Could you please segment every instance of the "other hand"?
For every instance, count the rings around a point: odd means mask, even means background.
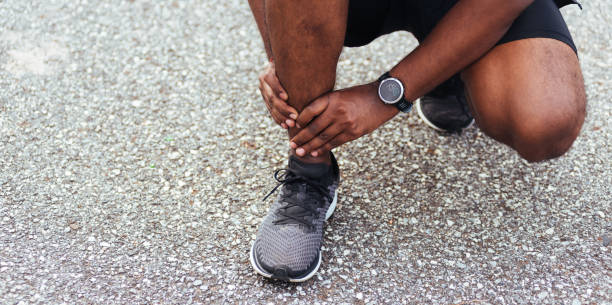
[[[279,79],[276,75],[274,62],[271,61],[263,72],[259,76],[259,89],[268,110],[275,122],[284,128],[293,127],[295,126],[295,120],[298,116],[298,112],[292,107],[287,104],[288,95],[280,83]]]
[[[399,111],[395,106],[384,104],[378,96],[378,82],[367,84],[331,92],[316,99],[301,112],[297,119],[297,125],[305,127],[291,139],[290,146],[295,149],[298,156],[304,156],[309,153],[314,157],[350,141],[354,140],[373,131],[398,113]]]

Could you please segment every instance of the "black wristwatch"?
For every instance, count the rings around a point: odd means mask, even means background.
[[[389,72],[385,72],[378,80],[379,84],[378,91],[379,98],[386,104],[390,104],[394,105],[402,112],[406,113],[410,111],[412,107],[412,103],[406,100],[404,96],[404,87],[401,81],[398,79],[390,76]]]

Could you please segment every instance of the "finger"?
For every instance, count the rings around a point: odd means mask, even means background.
[[[282,91],[281,91],[279,95],[279,96],[281,99],[286,101],[288,98],[288,94],[286,92]]]
[[[274,96],[283,102],[277,106],[280,110],[280,112],[293,120],[297,119],[298,113],[293,107],[289,106],[286,102],[288,99],[288,95],[280,83],[280,82],[275,73],[274,66],[273,64],[270,64],[268,71],[260,76],[260,85],[266,89],[266,94],[270,99]]]
[[[279,98],[285,101],[288,100],[288,95],[286,91],[285,91],[276,75],[273,77],[274,81],[272,85],[271,83],[273,91],[278,95]]]
[[[270,114],[275,122],[285,129],[288,129],[287,122],[291,120],[279,113],[277,109],[272,105],[273,103],[270,98],[274,96],[272,89],[267,85],[264,79],[266,74],[265,72],[259,75],[259,87],[260,93]],[[291,123],[293,124],[293,120]]]
[[[273,118],[278,125],[282,126],[282,124],[286,124],[285,118],[282,114],[278,113],[278,111],[272,107],[271,108],[270,113]]]
[[[293,126],[295,118],[297,118],[297,112],[284,101],[275,96],[271,96],[271,101],[272,107],[273,107],[281,114],[291,121],[292,128]]]
[[[283,121],[290,119],[293,126],[294,121],[297,117],[297,111],[286,103],[286,102],[282,100],[276,96],[271,88],[267,83],[263,82],[262,85],[265,97],[266,102],[270,104],[272,108],[275,108],[278,112],[284,116]]]
[[[288,115],[285,112],[288,105],[284,102],[276,97],[272,92],[269,86],[264,83],[263,86],[263,91],[265,92],[263,95],[267,105],[270,111],[274,111],[275,115],[280,122],[283,122],[293,127],[294,123],[293,119]],[[294,116],[296,115],[291,115]]]
[[[327,128],[331,123],[329,116],[321,115],[311,122],[294,136],[291,140],[290,145],[291,148],[298,148],[305,143],[309,142],[313,138]],[[296,149],[296,153],[300,156],[305,155],[305,151],[300,149],[299,153]]]
[[[295,127],[295,123],[294,121],[290,119],[286,119],[285,121],[285,125],[286,124],[290,127],[292,128]]]
[[[285,122],[286,118],[278,113],[277,111],[266,102],[265,105],[269,113],[274,121],[278,124],[282,126]],[[262,97],[265,101],[266,98],[262,92]],[[286,127],[282,127],[285,128],[286,130]]]
[[[317,116],[324,112],[327,107],[329,103],[329,96],[323,96],[315,100],[302,110],[297,119],[296,122],[298,126],[306,126]]]
[[[266,98],[264,94],[262,93],[264,92],[260,92],[261,95],[263,100],[264,100],[264,103],[269,113],[271,113],[271,108],[269,104],[266,100]]]
[[[288,95],[282,86],[282,85],[276,74],[275,67],[274,63],[271,61],[265,74],[263,77],[267,83],[271,86],[274,91],[282,100],[286,100],[288,99]]]
[[[259,82],[259,86],[258,87],[260,91],[260,93],[264,94],[265,93],[264,88],[265,81],[264,80],[264,73],[261,73],[258,78]]]
[[[282,99],[285,100],[288,98],[286,91],[285,91],[280,82],[280,81],[273,70],[273,73],[267,73],[264,77],[264,81],[273,89],[274,93]]]
[[[342,128],[340,124],[332,124],[320,133],[318,134],[309,141],[297,148],[300,149],[304,152],[305,155],[315,151],[324,145],[332,139],[333,139],[338,135],[342,133]],[[312,155],[316,157],[318,154]]]
[[[263,95],[264,93],[263,87],[263,83],[264,83],[260,77],[259,79],[259,84],[258,88],[260,93]]]
[[[282,114],[275,108],[271,106],[268,108],[275,121],[280,125],[283,126],[283,125],[287,126],[292,127],[295,125],[294,121],[286,117]],[[282,127],[286,129],[288,128],[286,127]]]
[[[287,104],[286,99],[282,99],[277,95],[269,84],[270,83],[263,82],[263,86],[269,99],[273,104],[274,107],[278,109],[279,112],[289,118],[293,121],[298,118],[297,112],[295,109]]]
[[[265,82],[260,78],[259,90],[261,95],[269,110],[270,110],[270,103],[267,91]]]
[[[341,133],[320,147],[310,153],[315,157],[324,154],[324,153],[342,145],[352,140],[352,138],[348,135],[344,133]]]
[[[274,94],[270,86],[264,81],[263,83],[262,81],[262,86],[265,97],[266,97],[266,101],[270,103],[272,101],[271,99],[274,95]]]

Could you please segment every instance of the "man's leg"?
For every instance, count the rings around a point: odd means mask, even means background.
[[[323,238],[323,223],[334,211],[337,199],[336,193],[339,182],[339,170],[334,158],[329,152],[319,157],[298,158],[293,151],[285,175],[275,177],[283,186],[276,201],[272,205],[261,225],[250,253],[251,262],[256,272],[264,276],[292,282],[300,282],[311,278],[317,271],[321,263],[321,245]],[[269,39],[271,54],[275,63],[277,76],[289,96],[288,104],[300,111],[316,98],[334,88],[337,62],[344,42],[348,9],[348,0],[334,1],[308,1],[264,0],[266,28]],[[298,132],[297,128],[291,128],[288,135],[293,136]]]
[[[531,162],[558,157],[568,150],[579,133],[585,117],[586,98],[582,75],[577,56],[568,45],[558,40],[543,38],[517,40],[496,46],[482,58],[463,71],[462,77],[466,85],[466,93],[471,103],[472,111],[480,128],[489,136],[512,147],[525,159]]]
[[[265,11],[267,28],[273,58],[275,63],[277,75],[279,79],[289,96],[288,103],[299,112],[313,100],[334,88],[337,62],[344,43],[348,10],[348,0],[334,1],[307,1],[265,0]],[[309,162],[329,162],[329,154],[324,154],[316,158],[309,156],[303,158]],[[297,134],[299,128],[290,128],[289,133],[290,137]]]

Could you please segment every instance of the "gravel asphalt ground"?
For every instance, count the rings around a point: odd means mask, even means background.
[[[338,210],[326,227],[321,270],[312,280],[302,284],[285,284],[256,277],[248,261],[249,248],[271,201],[261,202],[264,195],[274,187],[273,170],[285,166],[287,143],[283,132],[269,118],[257,90],[256,76],[265,63],[263,47],[246,1],[175,0],[44,1],[0,0],[0,304],[50,303],[147,304],[171,303],[378,304],[382,303],[493,304],[538,303],[573,304],[612,304],[612,90],[612,0],[584,1],[584,10],[569,6],[562,9],[577,44],[587,86],[588,114],[582,133],[568,154],[550,162],[527,165],[514,151],[492,140],[473,126],[461,135],[445,135],[432,131],[413,113],[398,116],[374,133],[337,149],[342,176]],[[393,33],[363,48],[346,49],[340,60],[338,88],[372,80],[391,67],[417,44],[407,33]],[[400,47],[390,48],[390,41],[407,41]]]

